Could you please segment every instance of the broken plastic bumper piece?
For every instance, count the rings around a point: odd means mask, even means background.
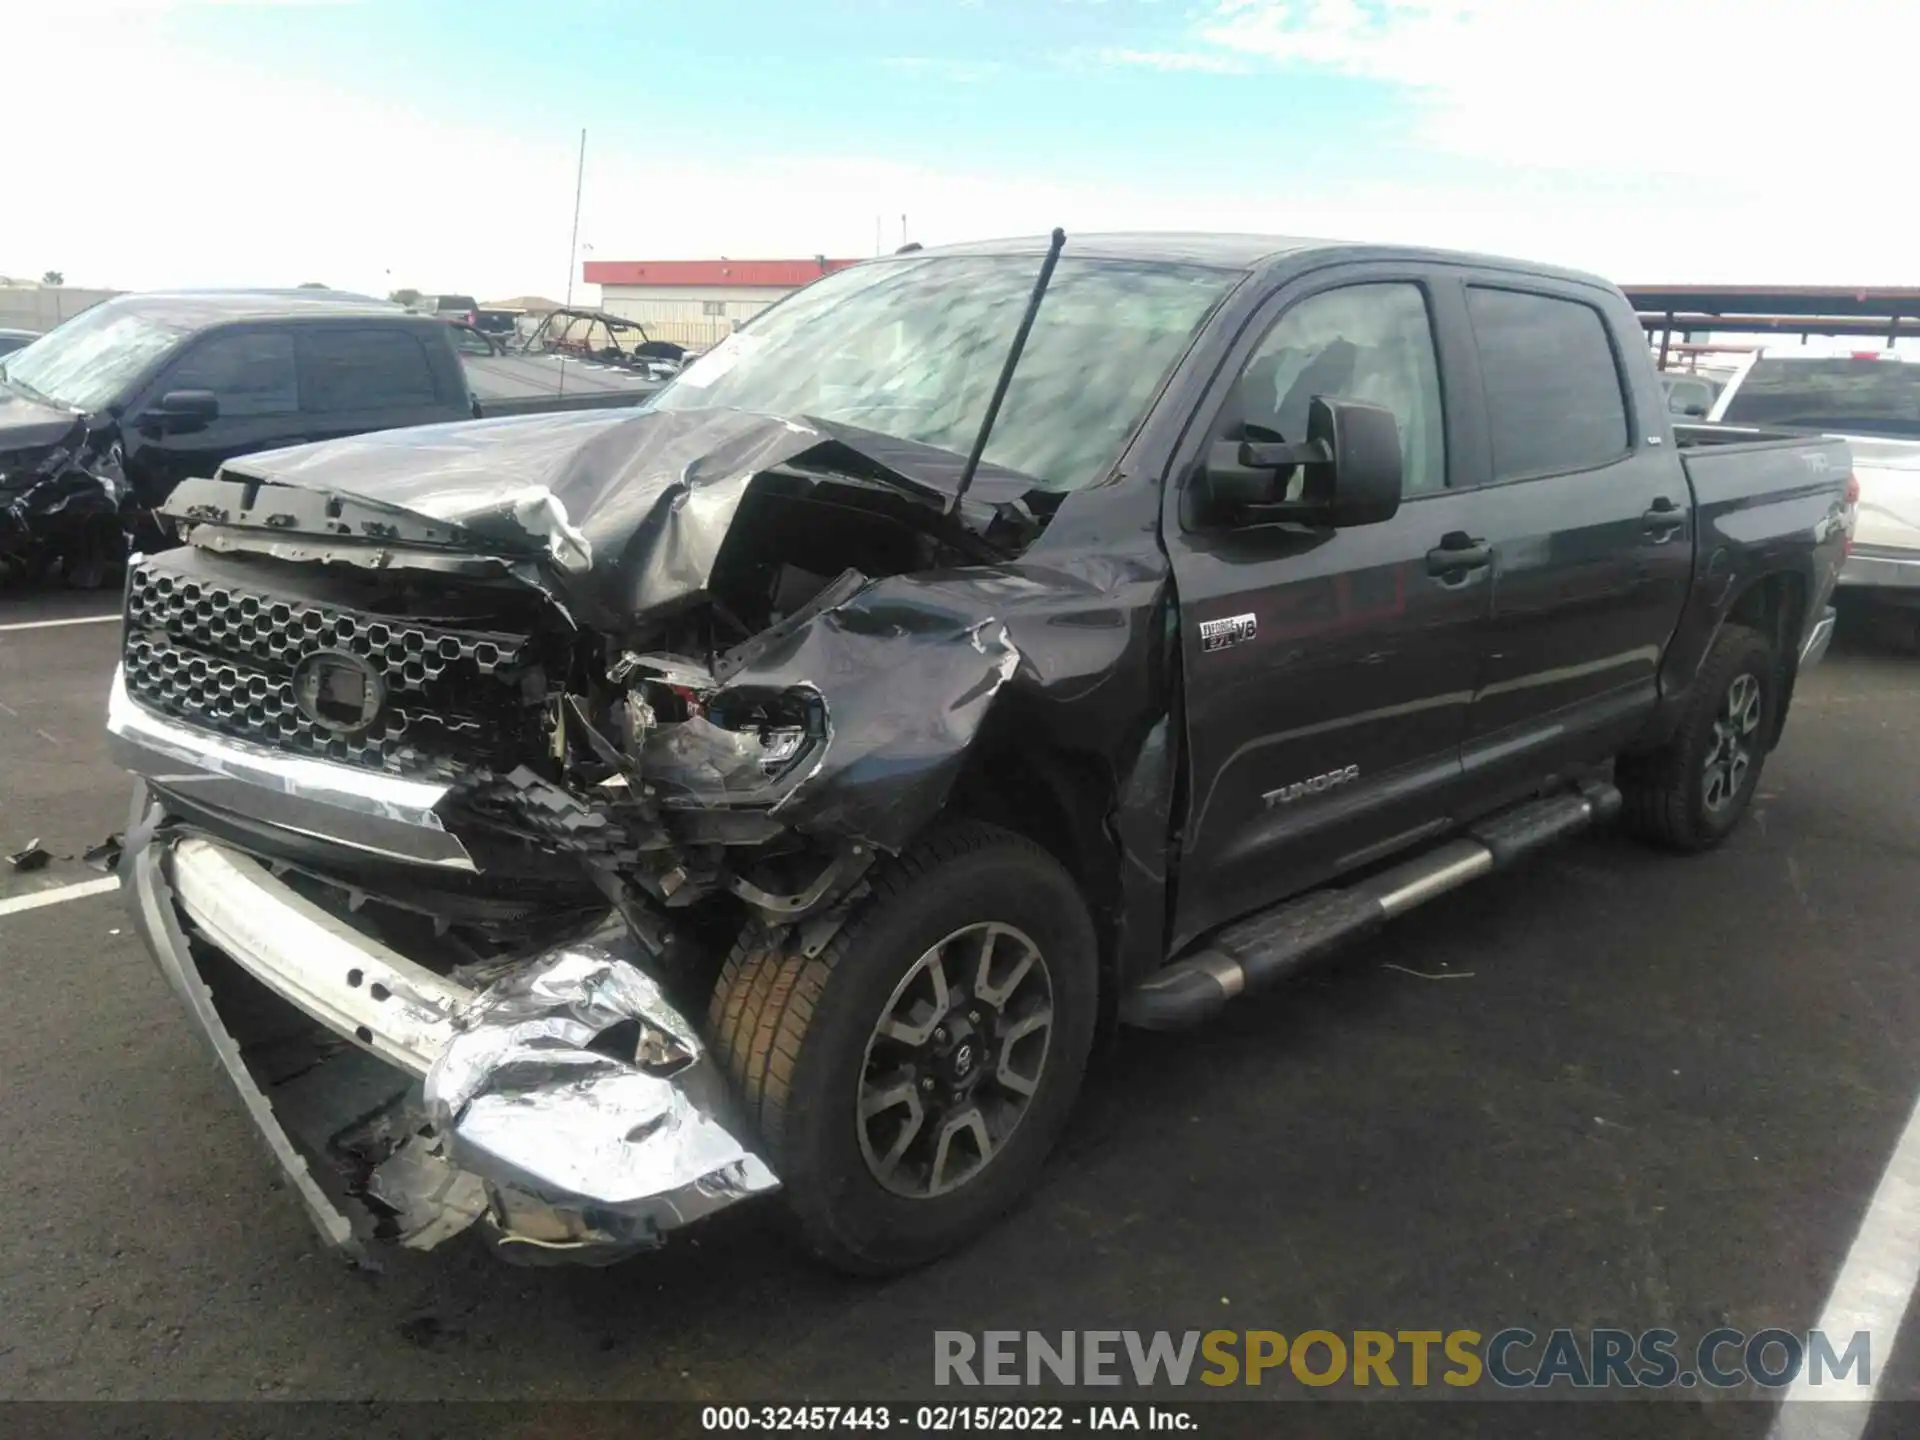
[[[202,1029],[327,1238],[362,1256],[373,1239],[427,1249],[478,1222],[510,1258],[606,1262],[657,1245],[664,1233],[778,1185],[771,1171],[728,1128],[725,1087],[694,1031],[634,961],[635,946],[612,930],[494,971],[484,985],[429,971],[317,905],[240,851],[192,836],[131,841],[122,873],[149,947]],[[262,1023],[260,986],[297,1012]],[[286,1060],[288,1024],[306,1035],[301,1059]]]

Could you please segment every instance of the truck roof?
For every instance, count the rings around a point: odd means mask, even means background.
[[[100,307],[153,316],[172,324],[189,327],[232,320],[283,317],[293,315],[376,315],[386,318],[402,318],[407,314],[402,307],[366,296],[337,291],[312,289],[184,290],[129,293],[101,301]]]
[[[1070,257],[1201,265],[1252,272],[1308,255],[1359,260],[1401,258],[1506,270],[1558,278],[1614,289],[1612,283],[1594,274],[1514,258],[1430,248],[1306,237],[1208,232],[1125,232],[1068,235],[1064,255]],[[1043,256],[1050,238],[1039,235],[957,243],[910,252],[912,256],[991,255]]]

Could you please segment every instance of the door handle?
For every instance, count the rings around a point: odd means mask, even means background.
[[[1451,532],[1442,537],[1441,545],[1427,552],[1427,568],[1431,575],[1443,577],[1459,577],[1467,572],[1487,566],[1492,560],[1492,549],[1484,540],[1470,537],[1463,532]]]
[[[1670,539],[1685,522],[1685,514],[1669,497],[1662,496],[1655,499],[1650,508],[1641,516],[1644,531],[1658,541]]]

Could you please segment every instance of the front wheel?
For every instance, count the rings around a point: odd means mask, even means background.
[[[1729,625],[1714,639],[1676,733],[1657,751],[1620,758],[1616,777],[1624,799],[1624,821],[1636,834],[1672,849],[1693,853],[1716,846],[1730,833],[1749,807],[1774,730],[1781,672],[1771,645],[1755,629]]]
[[[744,1100],[808,1248],[836,1268],[873,1275],[911,1268],[958,1246],[998,1217],[1029,1187],[1067,1119],[1092,1045],[1097,1004],[1097,957],[1092,925],[1071,876],[1040,847],[996,827],[972,823],[946,828],[874,872],[869,895],[826,949],[812,959],[780,949],[777,934],[752,926],[733,949],[716,986],[708,1018],[713,1050]]]

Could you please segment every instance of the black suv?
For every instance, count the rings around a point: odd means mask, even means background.
[[[384,302],[330,290],[131,294],[103,301],[0,361],[0,569],[61,576],[82,588],[100,585],[115,571],[129,534],[145,545],[161,539],[151,513],[186,476],[208,476],[233,456],[376,430],[472,418],[477,412],[447,325]]]

